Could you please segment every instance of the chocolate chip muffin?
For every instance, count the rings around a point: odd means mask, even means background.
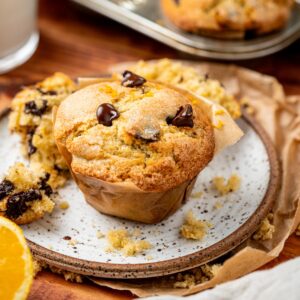
[[[64,160],[60,154],[56,146],[53,135],[52,110],[54,106],[58,106],[68,95],[75,91],[76,87],[72,80],[67,76],[61,73],[55,73],[54,75],[33,86],[26,87],[13,98],[11,109],[9,127],[12,132],[16,132],[20,134],[25,155],[30,161],[30,165],[31,169],[41,176],[46,172],[50,175],[49,183],[54,189],[64,184],[68,174],[68,170]]]
[[[19,224],[26,224],[41,218],[44,214],[52,212],[55,203],[50,198],[53,192],[48,182],[50,174],[44,174],[44,176],[40,178],[35,175],[31,170],[27,168],[21,163],[17,163],[9,169],[8,173],[0,183],[0,215],[8,218]]]
[[[102,212],[113,215],[148,223],[156,223],[178,208],[185,198],[194,178],[209,162],[213,157],[215,144],[213,127],[211,123],[209,114],[196,96],[164,84],[147,81],[142,77],[129,71],[124,71],[122,81],[115,79],[104,79],[99,83],[91,85],[78,91],[66,98],[57,110],[54,128],[54,135],[59,149],[69,165],[74,177],[89,203]]]
[[[238,0],[161,0],[162,9],[165,15],[178,27],[186,31],[208,35],[216,36],[222,38],[246,38],[268,33],[280,29],[284,27],[290,15],[291,10],[294,0],[246,0],[242,1]]]

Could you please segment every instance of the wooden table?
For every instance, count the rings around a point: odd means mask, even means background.
[[[26,64],[7,74],[0,76],[0,87],[2,91],[7,89],[41,79],[57,71],[62,71],[74,77],[79,76],[92,75],[105,72],[109,65],[127,60],[150,59],[167,57],[172,58],[200,60],[170,48],[104,17],[82,9],[68,1],[50,0],[40,0],[39,26],[41,37],[39,47],[36,53]],[[83,300],[102,299],[130,299],[134,297],[128,293],[118,292],[104,288],[97,287],[90,284],[74,284],[66,282],[59,276],[43,271],[37,277],[34,282],[29,299],[33,300],[40,299],[56,300],[61,299]],[[287,49],[271,56],[249,61],[235,62],[236,64],[256,70],[260,72],[276,76],[283,85],[288,94],[300,94],[300,40]],[[294,235],[289,238],[281,255],[263,268],[269,268],[289,259],[300,255],[300,239]]]

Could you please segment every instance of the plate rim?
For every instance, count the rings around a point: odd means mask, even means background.
[[[145,278],[168,275],[180,272],[197,267],[217,258],[229,252],[249,238],[255,231],[262,220],[266,217],[273,205],[275,200],[275,195],[278,191],[281,174],[279,160],[274,146],[269,136],[260,124],[256,121],[254,117],[243,111],[242,118],[253,128],[260,138],[266,150],[269,159],[270,169],[270,177],[267,190],[260,204],[255,211],[246,222],[225,238],[214,244],[206,248],[181,257],[166,260],[158,262],[153,262],[137,264],[115,264],[104,262],[94,262],[65,255],[46,248],[26,239],[33,255],[37,260],[60,269],[84,275],[106,278],[124,279]],[[6,108],[0,112],[0,120],[9,114],[10,108]]]

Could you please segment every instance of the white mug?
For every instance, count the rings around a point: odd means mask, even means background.
[[[0,74],[8,71],[20,65],[29,59],[37,48],[39,37],[36,24],[37,6],[37,0],[0,0]]]

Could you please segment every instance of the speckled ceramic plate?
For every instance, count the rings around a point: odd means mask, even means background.
[[[42,219],[29,225],[23,226],[24,232],[34,255],[39,259],[60,268],[82,274],[111,278],[143,278],[164,275],[188,269],[202,264],[221,256],[241,243],[251,235],[268,212],[277,189],[279,173],[278,164],[273,146],[264,132],[256,123],[245,117],[237,122],[246,134],[238,143],[219,154],[199,176],[189,201],[174,214],[159,224],[153,225],[147,225],[119,219],[101,214],[86,204],[82,194],[71,179],[64,188],[58,190],[61,198],[68,201],[70,205],[69,209],[63,210],[57,206],[52,214],[46,216]],[[105,238],[97,239],[97,230],[105,233],[110,229],[125,228],[132,232],[137,228],[141,232],[139,239],[146,238],[154,247],[143,254],[132,257],[125,257],[119,253],[109,253],[105,251],[108,245]],[[21,155],[19,137],[10,134],[7,128],[8,116],[1,118],[0,125],[0,180],[14,162],[23,160]],[[187,240],[179,237],[179,229],[182,224],[185,213],[192,210],[197,218],[208,221],[212,226],[205,237],[200,241]],[[237,191],[222,197],[212,186],[212,178],[216,176],[223,176],[227,178],[234,173],[241,177],[241,188]],[[76,243],[65,240],[66,236],[71,237]]]

